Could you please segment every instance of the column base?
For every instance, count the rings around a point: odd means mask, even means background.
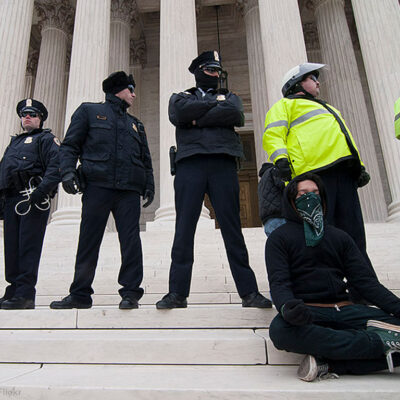
[[[170,204],[156,210],[154,221],[146,222],[146,231],[175,231],[175,221],[176,217],[175,206],[174,204]],[[215,221],[209,217],[209,210],[203,205],[200,217],[197,226],[197,230],[215,230]]]
[[[400,201],[395,201],[397,202],[392,202],[388,207],[388,216],[386,220],[388,222],[400,222]]]
[[[79,225],[81,221],[81,208],[73,207],[69,207],[71,208],[63,208],[59,210],[56,210],[52,215],[50,223],[52,225]]]

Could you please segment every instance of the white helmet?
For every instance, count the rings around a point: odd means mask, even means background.
[[[286,96],[290,90],[298,83],[302,81],[305,76],[312,73],[318,78],[320,69],[324,68],[327,64],[311,63],[303,63],[289,70],[284,76],[282,83],[282,92],[283,96]]]

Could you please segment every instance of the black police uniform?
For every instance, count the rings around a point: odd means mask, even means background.
[[[59,141],[49,130],[40,128],[13,136],[9,145],[6,149],[0,165],[0,189],[5,197],[4,214],[4,243],[5,265],[5,277],[8,283],[3,299],[22,298],[31,300],[35,299],[37,277],[44,236],[49,213],[49,204],[39,203],[39,207],[47,210],[41,210],[34,204],[29,205],[28,196],[19,193],[31,185],[51,197],[56,193],[57,185],[60,181],[59,168]],[[18,215],[15,209],[22,214],[27,211],[30,206],[30,211],[23,215]]]
[[[225,89],[203,91],[196,87],[171,96],[169,104],[169,119],[176,127],[177,152],[176,157],[176,174],[174,182],[176,215],[176,227],[172,251],[172,259],[169,282],[169,291],[184,297],[189,296],[193,259],[194,236],[205,194],[207,193],[214,208],[221,230],[232,274],[239,294],[242,298],[249,294],[258,292],[255,276],[249,265],[247,250],[241,230],[239,196],[239,188],[236,159],[244,156],[240,138],[233,126],[244,126],[243,106],[239,97]]]
[[[118,279],[119,284],[123,287],[119,290],[121,297],[127,296],[137,300],[141,298],[143,290],[140,286],[143,276],[143,267],[141,241],[139,236],[140,198],[148,189],[154,193],[154,181],[150,154],[143,124],[136,118],[126,112],[127,104],[115,95],[107,93],[105,103],[83,103],[73,114],[70,125],[61,146],[61,172],[62,176],[74,171],[79,157],[86,183],[82,198],[82,216],[74,279],[69,291],[75,302],[91,305],[92,283],[94,278],[100,246],[110,212],[114,215],[121,247],[122,263]]]

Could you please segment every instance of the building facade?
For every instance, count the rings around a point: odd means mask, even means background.
[[[371,176],[371,182],[359,191],[365,220],[371,222],[400,220],[400,144],[394,137],[393,106],[400,93],[400,9],[399,0],[251,0],[1,0],[0,7],[2,22],[0,29],[0,116],[4,127],[0,140],[1,154],[9,142],[9,135],[19,131],[19,122],[15,112],[15,104],[24,97],[33,97],[43,102],[49,110],[49,117],[45,124],[62,140],[74,110],[84,101],[100,102],[105,98],[100,83],[111,71],[122,70],[133,73],[137,86],[137,99],[132,111],[145,125],[152,156],[156,186],[156,198],[151,207],[143,210],[142,225],[150,229],[171,229],[175,218],[173,180],[169,173],[168,147],[175,144],[174,129],[168,119],[167,108],[170,95],[193,86],[194,79],[187,69],[192,59],[205,50],[220,50],[223,66],[228,72],[228,88],[242,97],[247,123],[238,130],[243,141],[246,157],[239,175],[241,190],[242,224],[247,227],[259,226],[257,203],[257,171],[268,158],[261,145],[265,115],[269,107],[281,97],[281,80],[285,72],[295,65],[308,61],[327,63],[330,69],[322,76],[321,97],[341,111],[353,134],[365,165]],[[60,191],[50,224],[78,224],[80,219],[80,198]],[[200,225],[213,226],[208,208],[204,207]],[[110,220],[109,229],[114,229]]]

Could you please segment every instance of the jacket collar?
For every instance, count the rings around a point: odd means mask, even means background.
[[[110,103],[112,107],[115,111],[119,111],[126,112],[126,111],[129,106],[126,102],[113,94],[109,93],[106,93],[106,101]]]

